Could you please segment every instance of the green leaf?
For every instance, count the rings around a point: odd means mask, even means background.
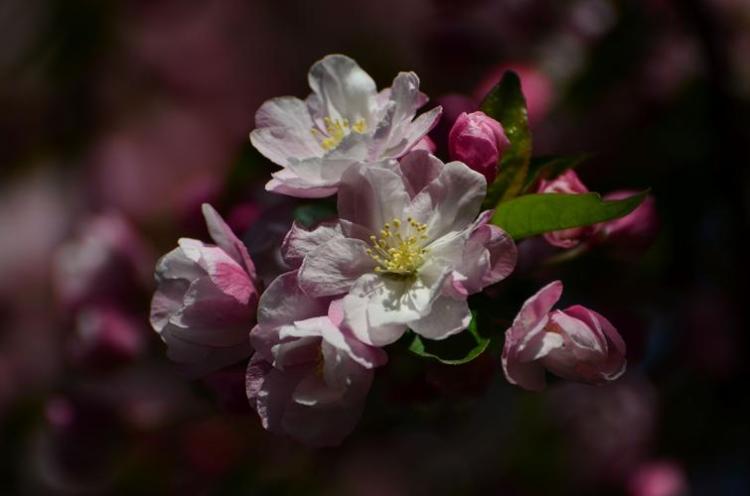
[[[507,70],[499,82],[485,98],[480,107],[483,112],[501,123],[510,142],[510,146],[505,150],[500,161],[498,174],[494,182],[488,186],[488,192],[485,202],[485,208],[493,208],[497,203],[505,201],[518,195],[522,190],[528,171],[532,148],[531,135],[529,130],[526,103],[521,87],[520,80],[516,73]]]
[[[588,159],[589,155],[583,154],[578,156],[567,157],[551,156],[535,157],[531,159],[527,176],[522,191],[527,192],[534,185],[538,179],[552,180],[567,170],[575,168]]]
[[[293,213],[294,220],[306,228],[311,228],[323,221],[333,219],[336,215],[336,209],[334,204],[324,201],[320,201],[314,203],[304,204],[297,207]]]
[[[525,195],[498,205],[491,222],[503,229],[516,240],[552,231],[590,225],[624,216],[633,211],[645,198],[649,191],[647,190],[628,198],[616,201],[603,201],[599,193],[575,194],[539,194]]]
[[[423,357],[434,359],[444,364],[459,365],[472,361],[484,352],[490,343],[490,339],[480,335],[477,329],[476,315],[472,315],[472,319],[467,330],[444,340],[427,340],[415,334],[409,348],[411,352]]]

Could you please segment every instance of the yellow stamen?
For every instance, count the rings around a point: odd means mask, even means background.
[[[367,129],[366,121],[362,118],[358,119],[352,126],[348,119],[333,119],[326,117],[322,120],[324,121],[325,133],[316,128],[311,129],[312,134],[320,141],[321,146],[324,150],[329,151],[336,148],[346,136],[353,132],[360,134],[364,134]]]
[[[374,270],[378,273],[400,276],[413,276],[423,263],[428,250],[422,246],[427,239],[427,225],[408,218],[405,226],[400,219],[394,219],[386,223],[381,231],[379,240],[375,235],[369,237],[373,248],[367,250],[367,254],[379,265]],[[402,224],[405,228],[403,235],[401,230]]]

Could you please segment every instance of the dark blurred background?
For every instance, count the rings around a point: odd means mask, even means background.
[[[0,5],[0,492],[4,494],[306,494],[385,495],[440,494],[677,496],[750,494],[747,371],[748,195],[747,146],[750,141],[750,3],[746,0],[578,0],[546,2],[532,0],[190,1],[3,0]],[[274,246],[288,227],[296,202],[262,193],[271,167],[247,141],[256,108],[269,97],[307,94],[306,71],[316,59],[333,52],[349,54],[385,88],[399,70],[416,70],[431,101],[445,106],[444,122],[432,133],[444,158],[446,134],[458,112],[472,108],[506,68],[520,73],[529,107],[537,155],[591,153],[579,174],[592,191],[652,187],[662,228],[653,246],[635,253],[604,247],[568,263],[542,264],[546,249],[533,240],[523,243],[521,265],[508,289],[498,289],[499,307],[509,320],[524,299],[554,277],[566,281],[566,301],[585,304],[609,317],[628,341],[629,373],[606,388],[555,383],[543,394],[526,393],[504,382],[496,348],[465,366],[453,367],[420,361],[394,347],[389,366],[379,371],[360,426],[339,449],[312,450],[264,432],[245,402],[242,365],[190,382],[177,373],[147,321],[153,263],[183,236],[206,238],[198,206],[211,201],[245,239],[267,278],[273,277]]]

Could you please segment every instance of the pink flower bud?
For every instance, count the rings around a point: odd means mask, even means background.
[[[545,180],[541,181],[537,189],[538,193],[577,194],[581,194],[589,192],[588,188],[581,182],[576,173],[572,170],[568,170],[554,179],[549,181]],[[591,237],[597,230],[597,226],[584,226],[556,231],[544,234],[545,240],[550,244],[557,247],[567,249],[575,247],[582,241]]]
[[[649,195],[634,211],[623,217],[602,224],[600,228],[603,236],[608,243],[630,249],[639,250],[647,248],[655,239],[659,230],[659,225],[654,198]],[[623,190],[604,195],[604,200],[619,200],[635,195],[637,191]]]
[[[464,113],[460,114],[449,134],[449,152],[452,159],[462,161],[474,170],[484,175],[488,184],[494,180],[497,173],[497,166],[503,152],[510,144],[501,124],[480,111],[468,114]]]
[[[504,372],[508,381],[529,390],[541,391],[545,388],[545,369],[566,380],[595,384],[615,380],[623,374],[626,366],[624,341],[612,324],[600,314],[579,305],[572,306],[564,310],[551,310],[562,295],[563,284],[559,281],[555,281],[546,286],[525,302],[511,328],[506,331],[502,362]]]

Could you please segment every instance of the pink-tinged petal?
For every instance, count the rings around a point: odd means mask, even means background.
[[[397,171],[397,163],[393,161],[386,161],[375,164],[358,164],[351,167],[344,173],[339,189],[338,200],[338,211],[341,219],[360,225],[369,229],[373,232],[379,232],[387,221],[404,217],[404,212],[409,201],[409,197],[401,176]]]
[[[290,405],[285,413],[283,421],[283,430],[290,436],[307,445],[314,446],[337,446],[353,431],[361,416],[365,401],[372,382],[373,372],[360,367],[361,373],[355,376],[351,376],[351,382],[345,394],[336,402],[312,406],[307,406],[294,402]]]
[[[410,197],[414,197],[439,176],[445,166],[443,162],[428,151],[420,150],[412,150],[399,161],[400,168],[409,193]]]
[[[247,304],[257,296],[257,290],[250,278],[243,268],[220,248],[215,246],[205,245],[199,241],[183,237],[179,242],[180,247],[185,256],[197,266],[202,268],[220,290],[233,297],[242,304]]]
[[[436,152],[437,148],[436,144],[430,137],[426,135],[415,144],[411,151],[425,151],[432,154]]]
[[[336,187],[327,187],[313,186],[308,184],[294,173],[286,169],[283,169],[272,174],[272,179],[266,184],[265,188],[267,191],[299,198],[322,198],[330,196],[336,193]]]
[[[498,226],[487,224],[481,228],[482,233],[479,235],[484,238],[486,231],[490,231],[484,246],[489,251],[490,257],[490,270],[484,274],[482,281],[484,287],[498,282],[509,276],[515,268],[518,255],[516,246],[512,238],[500,228]]]
[[[170,316],[177,312],[182,307],[184,295],[190,285],[189,281],[184,279],[167,279],[160,283],[152,298],[150,310],[150,323],[156,332],[160,333],[169,322]]]
[[[365,344],[358,340],[349,329],[343,326],[344,319],[343,298],[332,302],[329,308],[329,314],[328,318],[330,325],[320,326],[320,331],[324,341],[335,348],[345,353],[354,361],[363,367],[368,368],[372,368],[381,366],[387,364],[387,355],[382,349]]]
[[[293,390],[301,379],[300,374],[286,373],[274,369],[270,364],[257,355],[253,355],[249,363],[246,374],[246,394],[251,405],[257,412],[264,428],[272,432],[281,433],[284,414]]]
[[[577,312],[570,313],[559,310],[550,311],[550,321],[547,326],[547,332],[564,336],[567,342],[572,345],[570,352],[576,355],[576,358],[582,360],[590,360],[599,358],[606,354],[607,350],[607,345],[603,334],[596,323],[594,328],[586,322],[574,316]]]
[[[414,332],[426,338],[437,340],[444,339],[465,330],[469,325],[471,321],[471,314],[466,300],[458,300],[445,296],[441,296],[433,303],[429,314],[416,321],[411,322],[409,326]]]
[[[357,239],[343,238],[335,238],[317,248],[305,258],[299,270],[298,278],[300,287],[309,295],[315,297],[333,296],[347,292],[359,277],[363,274],[372,271],[376,263],[366,252],[368,245],[363,241]]]
[[[541,391],[545,389],[546,383],[544,372],[544,367],[536,361],[526,362],[519,361],[515,358],[506,341],[502,357],[502,363],[504,374],[509,383],[516,385],[530,391]]]
[[[308,81],[311,88],[319,97],[327,115],[333,119],[347,119],[352,123],[361,118],[371,125],[371,113],[375,106],[376,90],[375,83],[369,75],[359,67],[355,61],[343,55],[336,54],[327,56],[313,65],[308,73]]]
[[[182,307],[171,315],[168,322],[175,327],[173,331],[178,334],[181,339],[203,346],[230,346],[240,343],[247,343],[248,329],[253,324],[255,307],[240,304],[232,297],[222,292],[206,277],[192,282],[190,286],[185,293]]]
[[[508,381],[529,390],[539,391],[545,388],[544,369],[535,359],[543,353],[548,352],[554,343],[552,339],[545,340],[544,327],[548,321],[550,311],[562,294],[563,286],[560,281],[554,281],[543,288],[525,302],[515,319],[511,327],[506,332],[502,360],[503,370]]]
[[[167,355],[170,360],[182,364],[185,368],[185,372],[192,377],[198,377],[239,362],[247,358],[253,351],[246,339],[231,346],[214,347],[196,344],[181,338],[181,329],[168,324],[159,335],[167,346]]]
[[[341,443],[346,436],[353,430],[361,414],[365,399],[372,382],[372,372],[359,367],[359,373],[348,373],[348,387],[334,402],[306,401],[320,396],[305,394],[315,391],[308,384],[302,385],[305,379],[315,375],[314,370],[308,367],[285,371],[275,369],[261,358],[254,356],[251,360],[246,373],[246,391],[250,404],[257,412],[264,428],[272,432],[285,434],[305,444],[312,446],[334,446]]]
[[[252,300],[257,300],[258,294],[257,290],[246,271],[233,260],[227,257],[223,251],[217,248],[209,247],[205,247],[202,251],[202,257],[199,263],[205,269],[211,280],[222,292],[235,298],[239,303],[247,304]]]
[[[491,211],[485,211],[479,217],[472,228],[460,255],[460,260],[454,262],[457,271],[461,273],[465,278],[462,284],[471,295],[504,279],[511,274],[515,267],[517,260],[517,250],[514,242],[503,230],[496,226],[487,223],[491,215]],[[441,247],[439,251],[445,256],[446,247]]]
[[[575,305],[566,309],[565,313],[578,319],[586,323],[595,332],[601,335],[602,339],[606,339],[606,345],[605,349],[607,353],[606,358],[599,368],[599,372],[604,380],[611,381],[620,377],[626,371],[626,344],[617,330],[607,319],[600,314],[592,310],[586,308],[579,305]]]
[[[405,125],[403,130],[399,134],[399,140],[395,142],[391,137],[390,147],[384,152],[383,156],[390,158],[397,158],[401,157],[407,153],[425,136],[437,125],[442,114],[442,107],[438,106],[422,114],[409,124]]]
[[[155,274],[158,282],[177,279],[192,280],[202,276],[203,272],[200,268],[194,261],[187,257],[183,250],[178,247],[161,257],[157,262]]]
[[[324,151],[312,133],[312,129],[316,127],[311,118],[305,103],[297,98],[289,97],[279,97],[265,102],[258,110],[255,117],[256,128],[250,135],[251,142],[256,149],[271,161],[283,167],[287,166],[290,158],[299,160],[322,155]]]
[[[271,328],[326,314],[328,307],[329,301],[311,298],[300,289],[296,272],[290,272],[280,276],[273,281],[261,296],[258,306],[258,325]]]
[[[471,224],[477,216],[486,193],[486,183],[483,176],[459,162],[452,162],[445,165],[439,176],[428,184],[420,193],[415,196],[409,209],[409,213],[415,218],[428,223],[428,229],[427,234],[430,240],[434,240],[454,231],[461,231]]]
[[[559,300],[562,294],[563,288],[562,282],[558,281],[553,281],[541,289],[524,303],[519,313],[514,320],[513,325],[514,332],[513,337],[517,336],[522,339],[528,331],[537,327],[542,320],[547,317],[551,309]]]
[[[294,222],[290,230],[285,237],[282,243],[281,248],[282,257],[287,264],[292,267],[299,267],[306,256],[318,247],[335,238],[342,237],[342,232],[340,224],[335,221],[321,223],[312,230],[308,230]]]
[[[233,259],[246,271],[252,281],[256,281],[256,272],[254,264],[248,253],[247,249],[244,244],[232,231],[211,205],[207,204],[202,204],[202,210],[209,233],[216,245],[229,255]]]

